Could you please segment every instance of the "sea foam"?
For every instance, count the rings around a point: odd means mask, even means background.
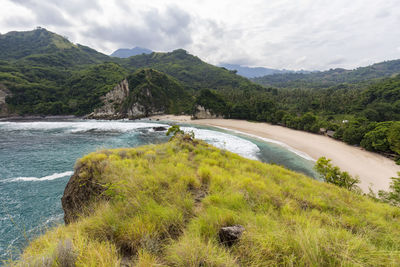
[[[193,131],[195,135],[195,138],[203,140],[210,144],[215,146],[221,149],[225,149],[231,152],[236,153],[246,158],[257,160],[259,159],[257,155],[260,151],[257,145],[249,141],[239,137],[229,134],[211,130],[192,128],[194,127],[181,127],[182,131],[188,132]]]
[[[316,162],[316,160],[306,153],[302,151],[296,149],[283,142],[255,135],[239,131],[217,126],[213,126],[215,127],[224,130],[244,135],[257,139],[264,141],[264,142],[276,144],[282,147],[299,156],[307,160]]]
[[[12,178],[1,180],[1,182],[9,182],[28,181],[46,181],[53,180],[61,178],[68,176],[70,176],[75,172],[71,171],[66,171],[68,172],[58,173],[54,173],[51,175],[46,176],[38,178],[39,177],[20,177]]]
[[[134,131],[138,129],[157,127],[168,127],[168,125],[159,123],[142,122],[122,121],[107,121],[88,120],[84,121],[74,121],[52,122],[47,121],[27,122],[0,122],[0,126],[3,130],[14,131],[45,131],[60,130],[64,132],[74,133],[95,132],[127,132]]]

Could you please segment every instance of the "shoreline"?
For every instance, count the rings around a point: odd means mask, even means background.
[[[391,181],[390,177],[397,177],[397,172],[400,172],[400,166],[390,159],[379,154],[367,151],[359,147],[352,146],[345,143],[326,136],[295,130],[281,126],[258,122],[250,122],[242,120],[226,119],[211,119],[191,120],[190,116],[159,115],[148,118],[153,120],[168,121],[198,125],[211,126],[237,132],[257,138],[267,142],[277,143],[288,149],[291,148],[302,153],[304,153],[314,160],[324,156],[332,160],[332,164],[339,167],[342,171],[346,171],[353,176],[358,176],[360,180],[359,186],[365,193],[369,193],[369,186],[375,193],[379,190],[388,190]]]

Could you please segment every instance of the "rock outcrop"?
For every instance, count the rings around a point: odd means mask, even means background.
[[[239,225],[236,225],[232,226],[222,227],[219,232],[219,239],[221,243],[227,246],[231,246],[239,240],[242,234],[245,230],[245,229],[243,226]]]
[[[99,119],[119,119],[124,118],[135,119],[155,115],[159,115],[173,112],[178,113],[188,109],[187,105],[189,96],[181,85],[170,77],[163,73],[150,69],[145,69],[129,76],[117,85],[102,98],[103,105],[87,116],[88,118]]]
[[[102,119],[110,119],[114,118],[116,119],[121,118],[124,116],[121,112],[121,107],[126,98],[129,96],[129,86],[128,81],[125,79],[112,89],[112,90],[102,97],[103,106],[97,109],[95,109],[93,113],[89,115],[89,118]]]
[[[100,199],[104,199],[107,197],[101,194],[106,190],[106,186],[103,185],[98,182],[94,174],[96,171],[91,167],[84,165],[77,168],[67,184],[61,201],[64,212],[64,220],[65,224],[69,224],[79,218],[79,216],[83,214],[90,213],[90,203]]]
[[[2,84],[0,84],[0,117],[8,116],[9,114],[9,112],[6,101],[5,101],[7,96],[11,94],[9,90]]]
[[[197,105],[195,109],[195,112],[192,117],[194,119],[208,119],[223,118],[223,116],[215,114],[214,114],[209,110],[203,107],[204,106]]]

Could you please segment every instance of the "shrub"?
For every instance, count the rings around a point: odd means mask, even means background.
[[[398,172],[398,177],[394,177],[390,178],[392,179],[389,189],[391,190],[387,192],[387,191],[380,190],[378,193],[379,198],[383,201],[390,204],[397,206],[400,206],[400,172]]]
[[[358,190],[358,186],[355,184],[359,183],[359,178],[353,178],[349,173],[340,171],[340,168],[331,164],[331,160],[324,157],[320,157],[317,161],[314,168],[319,174],[321,174],[325,182],[337,185],[337,186],[345,188],[352,191]]]

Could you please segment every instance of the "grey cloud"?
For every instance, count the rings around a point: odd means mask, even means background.
[[[390,16],[391,14],[389,11],[385,10],[380,10],[382,11],[378,11],[376,15],[377,18],[385,18]]]
[[[333,65],[337,65],[346,63],[347,61],[346,59],[342,57],[343,58],[339,58],[332,60],[326,64]]]
[[[19,28],[20,27],[32,28],[33,25],[35,25],[35,21],[29,18],[21,16],[16,16],[14,17],[8,18],[5,22],[8,26],[13,27]]]
[[[49,3],[44,1],[40,2],[41,1],[27,0],[12,0],[12,2],[16,3],[28,9],[35,15],[36,19],[36,24],[47,26],[51,25],[58,26],[67,26],[71,24],[64,16],[60,10],[55,4],[51,2]]]
[[[183,10],[176,7],[169,7],[162,11],[158,9],[152,9],[138,13],[137,24],[126,24],[122,22],[117,23],[110,26],[95,25],[90,27],[86,32],[85,35],[93,39],[103,40],[123,46],[128,47],[136,45],[138,46],[147,47],[156,50],[169,50],[186,46],[192,42],[191,33],[191,18],[189,14]]]
[[[61,0],[44,1],[38,0],[10,0],[14,3],[24,7],[28,9],[35,15],[36,19],[35,23],[39,25],[47,27],[50,26],[63,26],[63,27],[72,25],[71,19],[74,19],[82,15],[90,10],[94,10],[101,11],[102,9],[97,0],[87,0],[83,1],[75,0],[67,0],[69,1]]]
[[[47,27],[53,31],[68,36],[73,40],[107,52],[123,47],[141,46],[160,51],[169,51],[176,48],[183,48],[205,60],[215,64],[222,62],[238,63],[243,65],[293,69],[326,69],[338,67],[352,68],[365,64],[399,57],[399,35],[393,32],[400,22],[400,11],[397,0],[373,1],[355,0],[350,2],[345,0],[329,1],[254,0],[251,6],[239,0],[222,1],[208,0],[197,1],[161,0],[102,0],[1,0],[7,5],[10,1],[31,11],[35,15],[23,14],[8,14],[4,9],[0,11],[3,16],[0,20],[1,30],[30,29],[39,26]],[[218,14],[215,10],[222,10]]]
[[[81,14],[93,9],[101,11],[102,9],[97,0],[87,0],[83,1],[77,0],[54,0],[50,1],[36,0],[10,0],[10,1],[30,9],[35,13],[40,13],[40,9],[45,8],[43,9],[48,9],[50,5],[50,7],[56,8],[64,11],[68,14],[72,15],[76,15]]]

